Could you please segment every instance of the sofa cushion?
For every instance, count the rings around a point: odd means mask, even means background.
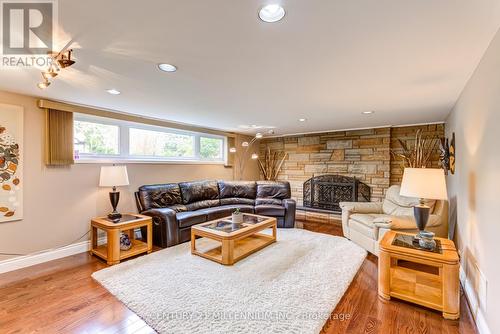
[[[248,181],[218,181],[218,184],[220,196],[221,199],[226,198],[238,198],[255,199],[257,190],[256,182]]]
[[[251,205],[223,205],[225,206],[221,206],[204,209],[200,210],[200,212],[207,214],[208,220],[212,220],[217,219],[228,217],[238,208],[241,212],[248,213],[253,213],[255,208]]]
[[[186,207],[189,211],[194,211],[206,208],[218,206],[220,205],[220,201],[218,200],[201,200],[203,201],[199,201],[187,204]]]
[[[216,181],[198,181],[194,182],[187,182],[179,183],[181,193],[183,202],[186,205],[191,203],[209,200],[219,200],[219,193],[218,186]],[[204,207],[214,206],[213,205],[209,205]]]
[[[169,207],[177,205],[182,205],[181,191],[178,184],[171,183],[173,184],[149,185],[145,185],[140,187],[138,193],[138,198],[143,210],[147,210],[156,208],[160,208]]]
[[[206,222],[207,220],[207,214],[204,213],[199,211],[188,211],[186,212],[180,212],[176,213],[176,218],[180,227],[182,228],[189,227],[196,224]]]
[[[260,215],[276,217],[283,217],[285,214],[285,209],[283,206],[279,205],[267,204],[263,204],[265,205],[256,205],[255,208],[255,213]]]
[[[390,187],[387,191],[385,199],[384,199],[382,208],[384,213],[388,215],[402,216],[407,215],[413,215],[413,207],[419,204],[419,199],[410,197],[400,196],[400,186],[396,185]],[[433,212],[436,201],[434,200],[426,200],[425,203],[427,205],[431,208],[431,213]]]
[[[239,205],[237,204],[244,205],[249,205],[254,206],[255,204],[255,200],[253,199],[237,197],[231,197],[229,198],[221,198],[220,201],[221,205]]]
[[[257,181],[257,192],[256,197],[259,199],[280,199],[280,200],[288,198],[291,196],[290,185],[288,182],[274,181]]]

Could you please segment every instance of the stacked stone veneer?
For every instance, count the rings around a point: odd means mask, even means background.
[[[382,128],[291,136],[265,139],[260,142],[260,153],[262,157],[268,147],[273,151],[278,150],[284,151],[288,154],[277,179],[290,181],[292,192],[292,197],[297,200],[298,205],[302,205],[303,183],[311,177],[326,174],[337,174],[355,177],[370,186],[372,201],[381,201],[385,194],[386,189],[392,184],[400,182],[401,174],[399,163],[392,158],[391,149],[400,149],[398,137],[411,143],[417,130],[421,127],[426,134],[444,136],[444,125],[426,125],[416,127]],[[433,157],[433,165],[437,166],[439,158],[438,150]]]

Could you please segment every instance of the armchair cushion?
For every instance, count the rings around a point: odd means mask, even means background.
[[[350,215],[350,219],[357,222],[362,224],[368,227],[373,228],[375,221],[388,221],[389,216],[388,216],[384,214],[372,214],[356,213]]]
[[[400,186],[391,186],[387,191],[385,199],[384,199],[382,208],[384,213],[388,215],[401,216],[408,216],[413,215],[413,207],[419,204],[419,199],[410,197],[400,196]],[[431,212],[433,212],[436,201],[434,200],[426,200],[425,203],[431,208]]]
[[[395,216],[389,215],[383,215],[385,216],[378,217],[374,219],[373,223],[380,228],[395,229],[395,230],[400,229],[404,230],[405,229],[411,229],[413,230],[417,228],[414,216],[412,215]],[[434,215],[430,215],[427,227],[437,226],[441,225],[442,221],[441,217],[433,214]]]
[[[381,214],[382,212],[382,204],[379,202],[340,202],[339,205],[342,210],[348,211],[352,214],[353,213],[370,213]]]

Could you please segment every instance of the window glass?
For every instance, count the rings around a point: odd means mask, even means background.
[[[133,128],[129,128],[129,141],[130,145],[129,154],[132,156],[164,157],[175,158],[194,158],[195,154],[195,136],[193,135],[173,133],[158,131]]]
[[[109,125],[77,120],[74,120],[74,149],[80,154],[105,155],[119,155],[119,127],[115,125]]]
[[[219,138],[209,137],[200,137],[200,158],[208,160],[218,160],[222,159],[223,155],[223,151],[224,143],[223,139]]]

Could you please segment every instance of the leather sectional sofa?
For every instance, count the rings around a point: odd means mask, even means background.
[[[137,206],[140,213],[153,217],[153,243],[160,247],[170,247],[190,240],[190,232],[191,226],[208,221],[229,216],[238,208],[241,212],[276,217],[278,222],[278,227],[293,228],[295,223],[295,214],[296,204],[294,200],[290,199],[290,186],[289,182],[267,181],[198,181],[188,182],[141,186],[135,194]]]

